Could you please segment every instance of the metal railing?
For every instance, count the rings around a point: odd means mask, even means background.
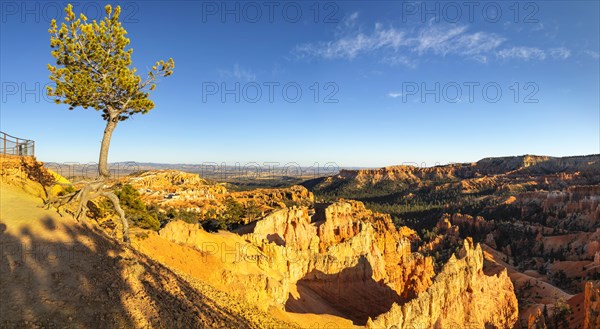
[[[35,156],[35,141],[31,140],[24,139],[9,135],[3,132],[0,132],[0,154],[6,155],[29,156]]]

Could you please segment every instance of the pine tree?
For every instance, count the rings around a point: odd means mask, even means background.
[[[48,88],[48,95],[54,98],[56,104],[68,104],[70,110],[80,107],[91,108],[102,113],[102,117],[106,122],[100,150],[98,169],[99,178],[78,191],[76,198],[70,198],[79,202],[75,215],[77,219],[85,215],[87,202],[95,197],[104,196],[110,200],[122,218],[124,238],[127,242],[128,224],[117,197],[113,192],[104,188],[106,182],[110,177],[107,160],[111,137],[118,123],[125,120],[138,113],[145,114],[154,108],[154,102],[149,99],[150,93],[154,89],[159,78],[173,74],[174,64],[173,59],[157,61],[143,80],[132,65],[131,55],[134,49],[128,48],[131,40],[126,37],[127,33],[119,20],[121,10],[119,6],[112,8],[109,4],[105,8],[106,16],[100,21],[89,21],[83,13],[77,18],[70,3],[65,9],[66,14],[65,21],[58,27],[56,20],[51,20],[50,37],[51,54],[56,60],[56,65],[48,65],[51,79],[55,85]]]

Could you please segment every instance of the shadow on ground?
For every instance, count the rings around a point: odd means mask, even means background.
[[[129,328],[142,327],[165,328],[244,328],[252,326],[246,319],[217,306],[215,302],[192,287],[189,282],[176,275],[167,268],[104,234],[96,227],[75,223],[72,219],[59,220],[48,216],[40,219],[42,225],[36,225],[36,235],[27,225],[15,233],[6,222],[0,224],[0,328]]]
[[[317,270],[311,271],[297,283],[299,298],[295,298],[290,294],[285,306],[286,311],[297,313],[329,314],[343,317],[352,320],[355,325],[365,325],[369,317],[374,318],[383,313],[388,312],[394,302],[400,302],[401,298],[394,290],[381,282],[375,281],[372,277],[373,269],[366,257],[362,256],[354,267],[347,268],[336,274],[326,274]],[[317,307],[313,306],[325,303],[329,307]]]

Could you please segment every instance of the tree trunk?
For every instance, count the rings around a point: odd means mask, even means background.
[[[98,167],[100,176],[104,178],[110,178],[110,172],[108,169],[108,153],[110,145],[110,141],[112,136],[112,134],[117,125],[118,121],[118,116],[110,118],[107,122],[102,141],[99,160],[99,165]]]
[[[129,244],[129,226],[125,213],[121,207],[119,198],[111,191],[106,188],[105,184],[109,183],[110,175],[108,168],[108,153],[112,134],[117,125],[119,116],[118,112],[109,110],[110,117],[107,122],[102,141],[99,160],[98,169],[100,177],[92,182],[88,183],[78,191],[66,196],[59,198],[53,203],[60,215],[60,207],[63,206],[62,202],[69,203],[78,201],[77,208],[73,214],[76,219],[86,218],[86,213],[88,209],[87,205],[88,201],[92,200],[98,197],[103,196],[110,200],[122,221],[123,229],[123,241]]]

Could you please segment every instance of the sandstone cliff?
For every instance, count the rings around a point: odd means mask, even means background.
[[[237,245],[224,245],[219,247],[237,255],[230,257],[221,257],[222,270],[219,276],[214,278],[222,283],[244,282],[245,297],[253,302],[259,302],[266,306],[271,305],[293,312],[310,306],[305,303],[305,296],[315,294],[345,317],[353,320],[358,324],[364,324],[368,318],[387,311],[392,303],[410,299],[429,287],[433,274],[433,260],[411,252],[409,239],[414,237],[414,231],[406,228],[398,231],[391,222],[389,216],[371,213],[360,202],[343,201],[326,206],[324,220],[313,222],[306,207],[293,207],[281,209],[250,225],[239,229],[244,244],[231,238],[226,242]],[[197,226],[173,221],[160,231],[160,235],[166,239],[193,247],[205,253],[212,252],[206,248],[211,237]]]
[[[473,319],[477,325],[486,324],[500,328],[509,327],[516,321],[517,313],[513,287],[505,272],[495,276],[487,276],[482,271],[483,258],[480,247],[475,248],[470,240],[465,245],[460,260],[453,256],[433,282],[434,268],[433,259],[411,251],[411,241],[416,234],[408,228],[396,229],[388,216],[368,211],[361,202],[343,200],[324,207],[323,218],[315,215],[311,218],[307,207],[292,207],[279,210],[258,221],[239,230],[242,239],[237,248],[225,247],[239,254],[235,260],[220,259],[228,266],[220,266],[223,270],[213,278],[223,285],[235,285],[251,301],[278,307],[288,312],[333,314],[352,320],[355,325],[366,325],[369,318],[377,318],[368,325],[375,329],[383,325],[421,321],[427,317],[433,319],[428,325],[441,325],[454,323],[465,324],[468,319]],[[169,223],[160,233],[164,238],[193,247],[205,253],[202,246],[209,238],[208,233],[188,224]]]
[[[257,222],[252,232],[244,235],[245,239],[257,247],[266,257],[259,265],[265,270],[275,269],[283,274],[290,283],[296,285],[293,290],[297,290],[299,295],[291,297],[286,304],[286,309],[293,310],[308,307],[302,303],[302,294],[315,293],[332,305],[344,315],[353,320],[358,324],[364,324],[368,316],[385,312],[393,302],[414,296],[428,287],[433,271],[432,260],[410,252],[409,230],[397,231],[387,216],[370,212],[360,202],[342,201],[328,206],[325,210],[325,220],[312,222],[305,207],[298,207],[283,209]]]
[[[253,242],[269,251],[274,247],[288,248],[277,251],[284,254],[298,254],[304,251],[309,251],[287,266],[292,267],[307,266],[298,273],[302,276],[314,269],[326,273],[336,273],[349,266],[354,266],[360,257],[366,257],[373,268],[373,277],[377,280],[395,282],[388,275],[395,270],[396,265],[406,258],[404,264],[414,263],[418,257],[411,253],[409,238],[415,233],[408,229],[399,232],[391,222],[389,216],[375,213],[365,209],[362,203],[354,201],[342,201],[329,205],[325,210],[325,220],[312,222],[305,207],[283,209],[259,221],[254,228],[253,232],[244,236],[249,241]],[[293,281],[297,280],[297,275],[291,275]],[[398,289],[399,293],[405,289]],[[292,269],[291,273],[297,272]],[[387,264],[390,268],[386,269]]]
[[[459,259],[453,256],[436,277],[433,283],[425,292],[420,294],[414,299],[402,305],[394,304],[390,311],[367,323],[367,328],[389,328],[395,325],[398,328],[481,328],[485,327],[500,328],[512,328],[518,318],[517,301],[513,290],[513,286],[505,270],[499,274],[488,276],[483,271],[483,255],[479,244],[475,248],[471,239],[466,239]]]

